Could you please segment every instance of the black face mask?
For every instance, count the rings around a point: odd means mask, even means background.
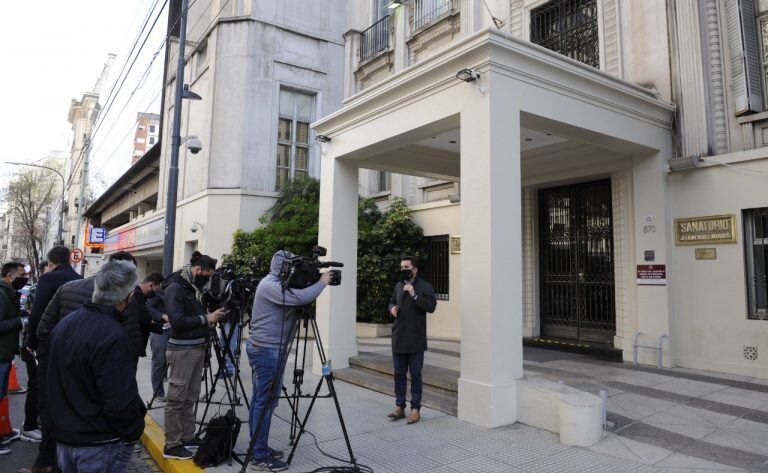
[[[150,299],[156,296],[156,292],[153,290],[149,290],[146,295],[146,299]]]
[[[193,280],[193,284],[200,289],[202,289],[207,283],[209,279],[209,277],[202,274],[199,274],[194,276]]]
[[[413,270],[411,269],[401,269],[399,274],[400,280],[405,281],[411,279]]]
[[[29,279],[28,277],[16,277],[11,284],[12,288],[17,291],[23,288],[27,283]]]

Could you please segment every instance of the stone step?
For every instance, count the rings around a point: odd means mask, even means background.
[[[394,388],[392,376],[378,371],[374,371],[352,365],[348,368],[339,370],[334,370],[334,374],[337,379],[378,392],[394,397]],[[429,385],[423,385],[422,405],[435,410],[455,416],[457,415],[457,398],[455,394],[450,394],[446,391]]]
[[[451,393],[456,394],[458,390],[458,385],[459,371],[428,365],[425,363],[422,369],[422,381],[425,386],[429,386]],[[350,358],[349,362],[350,366],[360,367],[370,371],[377,372],[387,375],[391,379],[394,373],[391,357],[379,354],[367,352],[362,352],[356,357]]]

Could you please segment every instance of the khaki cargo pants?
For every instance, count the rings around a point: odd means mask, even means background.
[[[175,447],[194,437],[196,425],[194,411],[195,404],[200,394],[201,382],[205,353],[205,346],[200,346],[192,348],[179,350],[168,350],[166,354],[168,369],[168,387],[166,396],[165,419],[165,432],[166,448]]]

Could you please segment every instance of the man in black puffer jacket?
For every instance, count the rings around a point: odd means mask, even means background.
[[[46,308],[37,330],[37,338],[40,352],[47,352],[51,332],[64,317],[79,309],[86,303],[90,301],[94,290],[94,280],[92,277],[80,280],[72,281],[62,286],[56,293]],[[135,307],[138,301],[132,301],[131,305],[125,310],[123,324],[134,349],[136,359],[143,354],[142,329],[142,323],[149,323],[146,321],[141,321],[141,317],[144,312],[149,319],[147,310],[141,311]],[[123,251],[115,253],[109,257],[109,261],[127,261],[136,265],[136,260],[130,253]]]

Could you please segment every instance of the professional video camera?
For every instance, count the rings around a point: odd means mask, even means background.
[[[206,285],[203,292],[204,300],[207,306],[212,311],[225,306],[228,310],[247,309],[243,311],[249,313],[256,287],[261,279],[254,270],[249,274],[243,275],[239,275],[231,264],[215,270],[209,281]]]
[[[283,263],[280,274],[281,283],[284,290],[289,288],[302,289],[310,286],[316,283],[320,278],[320,269],[325,268],[343,267],[343,263],[330,261],[319,261],[319,257],[327,255],[327,249],[320,246],[314,246],[312,250],[312,257],[298,256],[286,259]],[[331,276],[330,285],[335,286],[340,285],[342,275],[340,270],[335,269],[330,270]]]

